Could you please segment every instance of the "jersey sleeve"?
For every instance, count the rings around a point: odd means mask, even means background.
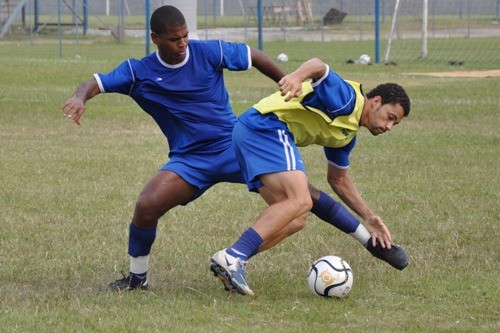
[[[102,94],[103,93],[119,93],[123,94],[130,95],[135,79],[131,60],[126,60],[117,67],[108,73],[98,73],[94,74],[94,78],[96,79]]]
[[[329,164],[341,169],[345,169],[349,168],[350,164],[349,159],[350,154],[356,143],[357,136],[354,136],[350,143],[345,146],[338,148],[324,147],[324,152]]]
[[[250,47],[248,45],[239,43],[233,43],[220,40],[220,44],[222,57],[221,65],[222,67],[232,71],[242,71],[250,69],[252,64],[251,59]]]
[[[339,116],[343,116],[351,114],[354,109],[356,100],[356,94],[353,87],[334,72],[330,70],[328,65],[326,65],[326,72],[324,76],[311,84],[318,97],[326,108],[325,112],[333,119]]]

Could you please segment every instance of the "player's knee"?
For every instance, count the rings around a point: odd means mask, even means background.
[[[138,199],[136,203],[134,214],[134,220],[139,221],[144,221],[145,223],[149,223],[149,221],[157,221],[163,214],[161,210],[157,206],[154,200],[150,196],[141,195]]]
[[[312,208],[313,204],[311,197],[309,195],[305,195],[300,197],[295,200],[295,208],[297,212],[297,215],[302,215],[309,211]]]

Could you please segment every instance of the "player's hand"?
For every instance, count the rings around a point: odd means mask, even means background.
[[[380,244],[382,248],[391,249],[391,242],[392,238],[389,230],[380,217],[374,215],[365,220],[365,225],[371,235],[372,239],[372,245],[375,246],[377,239]]]
[[[74,96],[70,98],[61,106],[61,111],[64,115],[67,118],[71,120],[78,125],[80,125],[81,124],[80,119],[85,111],[85,105],[80,99],[76,98]]]
[[[284,100],[286,102],[292,99],[292,98],[300,96],[302,93],[302,80],[298,76],[293,73],[286,75],[278,82],[279,88],[282,96],[286,96]]]

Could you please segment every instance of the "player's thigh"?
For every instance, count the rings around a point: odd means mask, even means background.
[[[260,175],[260,179],[264,185],[264,189],[259,189],[259,191],[268,204],[285,200],[293,200],[301,202],[306,202],[311,201],[308,186],[308,179],[306,174],[302,171],[295,170],[293,171],[288,171],[272,173]]]
[[[143,190],[138,200],[139,204],[145,205],[149,207],[161,208],[161,210],[166,211],[176,206],[184,203],[190,200],[193,196],[196,190],[196,188],[187,182],[181,177],[172,171],[168,171],[160,170],[152,177]]]

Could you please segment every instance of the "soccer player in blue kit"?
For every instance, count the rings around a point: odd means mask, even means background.
[[[328,163],[327,178],[332,189],[348,206],[368,223],[375,221],[382,223],[381,218],[375,215],[366,203],[347,173],[350,153],[355,145],[359,127],[365,127],[375,136],[385,133],[401,122],[410,113],[410,100],[402,87],[393,83],[381,84],[364,96],[360,84],[342,79],[321,60],[314,58],[304,63],[294,72],[283,77],[278,84],[281,90],[263,99],[241,115],[233,131],[233,144],[249,190],[259,192],[269,205],[232,246],[215,253],[211,260],[211,269],[227,289],[246,295],[254,295],[245,278],[245,265],[250,258],[258,253],[262,245],[274,239],[275,235],[292,223],[305,225],[306,213],[315,209],[308,190],[308,178],[298,148],[315,144],[323,146]],[[377,239],[390,248],[390,233]]]
[[[146,289],[150,254],[156,235],[158,220],[171,209],[180,205],[185,205],[199,197],[212,186],[220,182],[245,183],[232,146],[232,130],[237,120],[229,104],[229,96],[224,84],[223,70],[244,71],[254,67],[277,83],[286,74],[266,54],[247,45],[219,40],[205,41],[188,40],[188,29],[183,15],[176,7],[162,6],[154,11],[150,20],[152,41],[157,47],[157,51],[139,60],[128,59],[107,74],[95,74],[94,79],[83,82],[61,108],[64,115],[75,123],[80,124],[86,102],[100,93],[117,93],[128,95],[155,120],[167,139],[170,149],[168,162],[152,177],[139,196],[129,228],[128,252],[130,259],[130,274],[101,288],[99,292],[139,289]],[[349,234],[361,243],[375,256],[400,269],[405,266],[406,254],[403,250],[382,241],[390,232],[382,222],[364,226],[353,217],[345,219],[349,213],[329,196],[315,188],[311,188],[312,200],[316,203],[313,212],[326,221]],[[260,250],[265,250],[297,230],[293,223],[273,236],[274,241],[263,245]]]

